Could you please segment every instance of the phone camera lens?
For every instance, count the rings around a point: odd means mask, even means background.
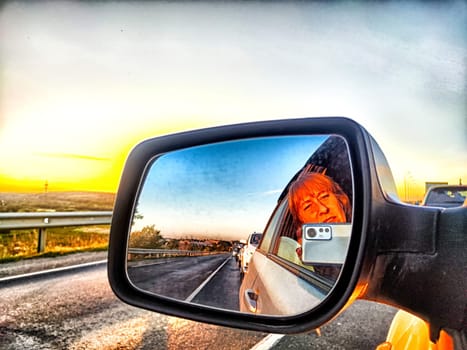
[[[307,231],[307,235],[309,238],[313,238],[317,236],[317,233],[315,229],[313,228],[309,228]]]

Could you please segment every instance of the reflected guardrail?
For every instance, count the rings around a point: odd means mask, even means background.
[[[39,238],[38,241],[38,252],[44,252],[46,241],[46,229],[54,227],[86,226],[101,225],[111,225],[112,211],[89,211],[87,212],[36,212],[14,213],[0,213],[0,232],[5,231],[27,229],[38,229]]]
[[[153,258],[175,257],[176,256],[201,256],[219,254],[219,252],[194,251],[187,250],[167,249],[158,249],[136,248],[129,248],[128,253],[133,257],[136,255],[144,255]]]

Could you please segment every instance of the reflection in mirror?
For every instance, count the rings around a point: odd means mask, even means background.
[[[174,299],[229,310],[272,315],[291,315],[305,312],[316,306],[330,291],[338,278],[341,267],[345,260],[351,230],[352,208],[352,179],[351,168],[345,139],[332,135],[266,137],[217,143],[180,150],[161,155],[149,164],[137,200],[128,242],[128,276],[136,287],[147,292]]]

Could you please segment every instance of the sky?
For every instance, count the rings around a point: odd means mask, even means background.
[[[47,181],[49,191],[76,190],[116,192],[125,158],[135,144],[148,137],[197,128],[260,120],[320,116],[347,116],[362,124],[377,140],[389,161],[402,199],[413,200],[422,196],[426,181],[467,182],[467,57],[467,3],[462,1],[438,2],[338,2],[330,4],[319,2],[256,3],[174,2],[7,2],[0,9],[0,192],[42,192]]]
[[[139,196],[136,212],[143,218],[134,220],[133,230],[137,231],[145,226],[156,225],[164,237],[187,238],[194,234],[200,237],[242,239],[251,232],[262,232],[282,192],[291,179],[302,167],[319,146],[326,140],[326,136],[308,136],[274,137],[242,140],[191,148],[163,155],[157,158],[149,168]]]

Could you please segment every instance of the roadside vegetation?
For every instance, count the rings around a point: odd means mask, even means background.
[[[38,257],[50,257],[72,253],[94,251],[107,251],[110,226],[105,224],[98,226],[53,228],[47,228],[45,252],[38,253],[38,229],[20,230],[0,231],[0,263],[15,261],[22,259]],[[48,193],[0,193],[0,212],[8,212],[79,211],[112,211],[115,195],[111,193],[85,192],[50,192]]]
[[[177,239],[171,238],[166,238],[162,236],[160,230],[156,229],[154,224],[153,225],[143,227],[140,231],[133,231],[130,236],[129,243],[129,248],[160,249],[173,249],[191,251],[218,252],[227,252],[232,250],[232,244],[230,241],[226,241],[213,239],[205,239],[189,237]]]
[[[38,234],[37,230],[13,230],[7,233],[0,233],[0,263],[15,261],[26,258],[43,257],[50,257],[79,252],[98,251],[104,251],[108,249],[109,226],[95,226],[91,227],[79,227],[53,228],[47,229],[47,235],[45,251],[41,253],[37,253],[38,243]]]
[[[155,225],[144,226],[140,231],[133,231],[130,236],[129,243],[129,248],[148,249],[161,250],[158,252],[130,252],[129,259],[133,262],[140,260],[171,257],[180,257],[187,256],[187,252],[191,252],[190,255],[204,255],[222,252],[230,252],[232,249],[232,242],[221,240],[189,237],[176,239],[174,238],[166,238],[161,235],[161,231],[155,228]]]
[[[32,212],[55,211],[59,212],[64,211],[107,211],[112,210],[115,197],[115,193],[91,192],[58,192],[36,193],[14,193],[0,192],[0,212]]]

